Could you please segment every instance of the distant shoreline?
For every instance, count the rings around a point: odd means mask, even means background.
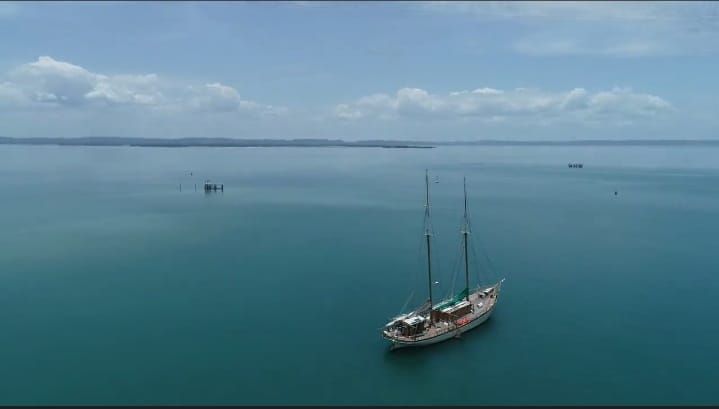
[[[320,139],[293,139],[289,140],[212,138],[181,138],[177,139],[145,138],[101,137],[55,138],[20,138],[0,137],[0,145],[46,145],[69,146],[119,146],[142,147],[237,147],[348,147],[381,148],[416,149],[430,149],[435,147],[426,143],[402,141],[351,141]]]
[[[336,139],[244,139],[222,138],[177,138],[173,139],[151,138],[95,137],[61,138],[22,138],[0,137],[0,145],[47,145],[70,146],[120,146],[143,147],[295,147],[351,147],[374,148],[419,149],[429,149],[441,146],[719,146],[719,140],[687,140],[669,139],[643,140],[639,139],[623,140],[576,140],[566,141],[538,140],[534,141],[522,140],[509,141],[505,140],[451,141],[419,141],[373,140],[347,141]]]
[[[697,146],[719,146],[719,139],[715,140],[701,139],[689,140],[667,139],[641,140],[643,139],[627,139],[625,140],[579,140],[557,141],[545,140],[529,141],[525,140],[521,141],[508,141],[494,140],[472,141],[430,142],[433,144],[438,145],[471,146],[471,145],[492,146],[492,145],[499,146]]]

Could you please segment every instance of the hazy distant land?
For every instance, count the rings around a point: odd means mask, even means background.
[[[345,141],[337,139],[244,139],[222,138],[177,138],[173,139],[153,138],[100,137],[56,138],[20,138],[0,137],[0,144],[39,145],[88,146],[125,146],[148,147],[367,147],[390,148],[434,148],[426,143],[420,143],[400,141]]]
[[[363,147],[392,148],[433,148],[437,146],[448,145],[460,146],[465,145],[483,145],[506,146],[524,145],[535,146],[698,146],[719,146],[719,140],[691,140],[667,139],[645,140],[636,139],[614,140],[569,140],[565,141],[553,140],[513,140],[437,141],[363,140],[359,141],[346,141],[339,139],[245,139],[223,138],[176,138],[172,139],[156,138],[96,137],[60,138],[48,137],[26,138],[0,137],[0,144],[27,145],[97,146],[173,147]]]

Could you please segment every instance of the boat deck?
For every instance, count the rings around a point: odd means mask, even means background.
[[[415,342],[430,339],[454,330],[468,324],[489,312],[493,309],[497,301],[499,293],[499,284],[470,294],[469,298],[473,308],[472,312],[461,317],[454,321],[441,321],[433,323],[424,331],[420,334],[413,336],[404,336],[397,333],[392,333],[384,332],[386,338],[406,342]],[[480,298],[481,292],[491,288],[495,290],[489,295]],[[482,306],[478,307],[481,302]]]

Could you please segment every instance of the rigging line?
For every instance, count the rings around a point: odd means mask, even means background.
[[[482,271],[486,269],[482,267],[481,262],[481,261],[477,255],[477,253],[474,244],[471,248],[472,254],[477,264],[477,271],[476,273],[478,281],[478,285],[481,286],[482,281]]]
[[[469,301],[469,258],[468,251],[469,239],[468,237],[470,232],[469,219],[467,207],[467,197],[466,180],[465,176],[463,180],[464,200],[464,225],[463,229],[464,247],[465,274],[465,288],[467,292],[467,301]]]
[[[444,255],[437,251],[433,255],[433,261],[434,261],[433,265],[438,266],[442,266],[442,261],[446,259],[444,259]],[[448,287],[444,292],[445,296],[444,299],[446,299],[453,294],[452,289]],[[435,271],[438,273],[434,276],[438,278],[440,277],[439,273],[442,269],[438,267]],[[438,285],[440,288],[444,287],[442,281],[435,279],[439,283]],[[446,275],[447,269],[444,269],[445,273],[445,278],[449,278]],[[439,242],[441,240],[435,240],[435,243]],[[436,238],[436,235],[433,235],[433,238]],[[454,276],[451,281],[454,282]],[[435,250],[437,247],[435,244]],[[449,274],[452,274],[451,270]],[[454,285],[452,283],[452,288]]]
[[[440,272],[442,271],[441,267],[443,258],[440,251],[438,251],[439,246],[436,244],[441,241],[431,225],[431,220],[430,222],[430,230],[432,239],[434,244],[433,249],[431,261],[432,263],[432,286],[435,286],[435,282],[438,283],[438,290],[442,288],[442,284]],[[433,304],[437,304],[436,300],[433,300]]]
[[[425,186],[426,190],[425,211],[424,225],[425,227],[425,238],[427,246],[427,261],[428,283],[428,288],[430,308],[432,308],[433,300],[433,282],[431,273],[432,269],[431,255],[430,238],[434,234],[431,222],[430,202],[429,185],[429,179],[428,170],[425,168]]]
[[[481,262],[483,260],[478,257],[475,243],[481,243],[480,239],[478,234],[472,234],[469,238],[472,256],[473,256],[476,263],[477,271],[478,285],[482,286],[481,285],[482,279],[482,271],[484,269]],[[468,220],[471,216],[468,211]],[[482,254],[485,255],[484,251]]]
[[[422,243],[420,243],[415,261],[415,266],[413,266],[414,274],[414,279],[412,283],[412,293],[415,294],[420,286],[420,276],[424,276],[421,270],[424,263],[424,254]]]
[[[417,241],[415,264],[411,269],[415,272],[412,276],[413,280],[410,287],[410,293],[409,297],[407,301],[400,311],[401,313],[406,307],[413,299],[417,289],[418,278],[420,274],[420,270],[419,266],[423,265],[424,256],[423,252],[425,244],[424,240],[421,239]],[[422,237],[425,232],[425,224],[423,223],[421,227],[422,229],[421,233],[416,237]]]
[[[482,254],[483,258],[487,263],[487,268],[488,272],[492,277],[489,278],[491,279],[495,278],[496,273],[497,275],[496,268],[491,260],[488,255],[486,251],[480,250]],[[476,240],[481,249],[484,249],[482,238],[480,237],[481,235],[477,234]],[[480,258],[476,256],[475,246],[472,246],[472,250],[473,254],[477,259],[478,264],[480,262]],[[470,224],[471,216],[471,210],[467,209],[468,219],[468,224]]]
[[[494,264],[489,256],[486,251],[482,251],[483,258],[487,261],[489,269],[496,270]],[[482,249],[486,248],[481,244],[483,244],[482,237],[478,236],[477,239]]]
[[[424,252],[425,244],[425,239],[421,239],[417,241],[417,250],[416,254],[415,265],[413,268],[414,272],[412,285],[411,290],[411,294],[414,294],[416,292],[418,285],[418,280],[420,273],[420,268],[424,263],[425,256]],[[423,223],[421,233],[416,237],[423,237],[425,231],[425,227]]]
[[[454,294],[455,284],[456,286],[456,280],[459,273],[459,263],[462,258],[462,249],[463,251],[462,242],[462,237],[460,232],[460,239],[457,243],[456,253],[455,258],[455,262],[452,270],[453,274],[452,287],[452,294]]]
[[[412,298],[414,294],[414,291],[412,291],[409,297],[403,306],[400,310],[400,314],[403,314],[407,306]]]
[[[455,274],[454,272],[455,268],[453,265],[452,269],[449,270],[451,279],[450,284],[445,292],[445,299],[450,297],[453,293],[454,292],[455,280]]]
[[[473,238],[480,247],[480,252],[482,255],[482,259],[477,256],[476,246],[472,245],[472,254],[476,257],[478,265],[482,261],[486,261],[487,265],[486,270],[488,277],[489,281],[494,281],[498,279],[499,273],[491,258],[490,258],[483,241],[483,236],[480,234],[475,234]],[[480,271],[477,271],[477,276],[481,279],[480,275]],[[471,211],[468,210],[469,217],[471,217]]]
[[[463,215],[459,222],[460,228],[460,234],[458,235],[459,239],[457,243],[456,251],[454,259],[454,263],[451,271],[452,275],[451,288],[448,294],[453,297],[455,293],[456,284],[457,278],[459,274],[459,264],[462,259],[463,261],[462,253],[464,249],[463,246],[463,237],[461,232],[464,225],[464,218]]]
[[[477,256],[477,249],[475,248],[473,238],[469,238],[469,247],[470,251],[468,255],[469,260],[469,264],[474,270],[473,276],[477,278],[477,286],[480,286],[482,282],[482,264]]]
[[[438,261],[437,262],[438,257],[436,248],[438,246],[429,246],[425,237],[425,242],[423,248],[425,251],[423,264],[425,264],[427,269],[431,271],[431,276],[427,278],[429,278],[429,282],[430,288],[429,290],[431,295],[428,294],[428,299],[431,299],[433,305],[436,301],[435,299],[437,295],[434,292],[434,282],[437,281],[438,275],[438,269],[436,268]],[[436,244],[436,234],[430,229],[431,238]]]
[[[486,271],[489,277],[487,277],[488,279],[493,280],[497,278],[497,273],[496,269],[488,256],[485,251],[480,251],[483,257],[483,260],[487,262],[487,266]],[[473,252],[478,261],[481,259],[477,257],[475,249],[473,247]]]
[[[433,251],[431,256],[432,272],[433,272],[431,286],[437,286],[437,293],[441,295],[441,290],[444,286],[442,281],[440,281],[441,277],[441,271],[447,271],[444,269],[440,268],[444,259],[442,253],[437,250],[443,247],[438,247],[436,243],[441,242],[441,236],[434,230],[433,223],[430,212],[429,211],[425,219],[429,228],[434,245],[433,246],[434,251]],[[436,300],[433,300],[433,304],[437,304]],[[446,296],[441,299],[445,299],[448,297]],[[430,211],[432,206],[430,204]]]
[[[433,266],[436,268],[433,268],[433,279],[435,283],[439,291],[444,287],[444,279],[447,279],[446,274],[447,270],[441,268],[442,264],[443,256],[440,251],[437,251],[438,247],[435,243],[434,247],[435,251],[432,256],[433,260]],[[445,277],[442,277],[440,273],[443,271],[445,272]],[[439,240],[435,240],[436,244]],[[434,235],[433,238],[437,238]]]
[[[476,269],[477,281],[477,286],[480,286],[482,280],[481,274],[482,268],[476,253],[474,234],[472,227],[472,217],[470,208],[467,205],[468,200],[468,196],[466,192],[466,184],[465,186],[465,210],[463,224],[464,222],[464,227],[468,233],[467,238],[467,247],[470,247],[471,252],[475,263],[472,263],[468,253],[465,253],[467,258],[467,265],[473,264]]]
[[[461,253],[462,249],[461,246],[461,242],[457,244],[456,255],[454,258],[455,260],[452,270],[453,274],[451,289],[451,294],[454,294],[456,282],[456,280],[458,273],[459,268],[458,270],[459,261],[461,257]]]
[[[481,234],[477,233],[473,235],[472,240],[473,245],[472,246],[472,254],[477,258],[477,263],[481,263],[482,261],[487,260],[487,253],[484,249],[484,244],[482,240]],[[479,247],[479,251],[482,255],[482,259],[477,254],[477,247]],[[491,267],[490,265],[486,265],[487,268]]]

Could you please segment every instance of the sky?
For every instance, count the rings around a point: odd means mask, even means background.
[[[159,137],[304,138],[442,140],[719,139],[719,2],[184,2],[0,2],[0,137],[73,137],[90,136]]]

